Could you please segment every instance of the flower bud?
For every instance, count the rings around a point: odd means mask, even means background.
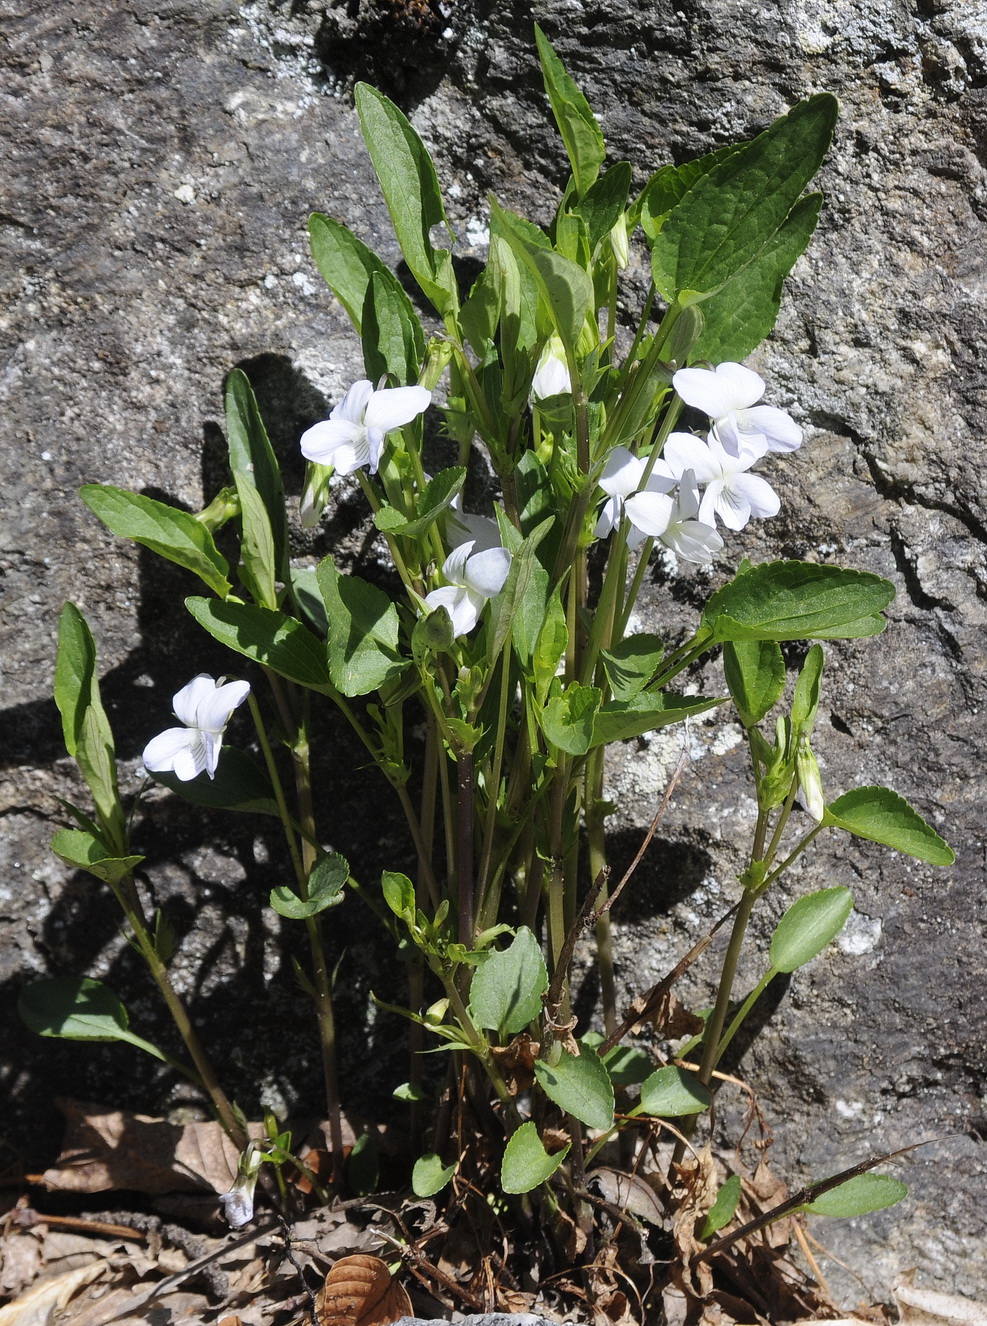
[[[318,525],[328,501],[330,480],[333,473],[333,467],[310,462],[306,466],[305,480],[300,499],[300,518],[303,528],[310,529]]]
[[[610,239],[611,247],[618,269],[625,270],[629,262],[629,242],[626,219],[626,214],[622,214],[614,225],[610,233]]]
[[[811,818],[818,823],[822,821],[826,810],[821,775],[817,761],[807,740],[802,740],[796,758],[796,768],[799,786],[799,800]]]

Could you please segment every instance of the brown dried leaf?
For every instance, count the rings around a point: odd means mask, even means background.
[[[922,1289],[906,1283],[899,1283],[894,1286],[894,1296],[899,1308],[901,1322],[910,1326],[987,1326],[987,1305],[953,1295]]]
[[[491,1047],[491,1051],[512,1096],[528,1090],[534,1085],[534,1061],[540,1049],[540,1044],[532,1039],[527,1033],[522,1032],[516,1035],[508,1045],[503,1047]]]
[[[217,1122],[195,1122],[183,1125],[171,1124],[162,1119],[121,1111],[106,1111],[100,1106],[62,1098],[56,1102],[68,1121],[61,1154],[53,1167],[46,1171],[43,1179],[50,1190],[95,1193],[118,1188],[154,1195],[179,1191],[227,1192],[236,1173],[238,1152]]]
[[[46,1279],[36,1284],[12,1303],[0,1308],[0,1326],[47,1326],[57,1312],[62,1311],[78,1290],[104,1273],[105,1263],[97,1262],[87,1266],[73,1269],[55,1277]]]
[[[316,1301],[316,1314],[319,1326],[384,1326],[412,1313],[411,1301],[404,1287],[392,1279],[386,1263],[379,1258],[367,1255],[354,1255],[338,1260],[329,1273]]]

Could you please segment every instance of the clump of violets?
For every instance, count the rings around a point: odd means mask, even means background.
[[[629,523],[627,543],[632,550],[646,538],[659,539],[686,561],[706,565],[723,545],[716,528],[717,521],[733,531],[743,529],[752,517],[767,518],[780,510],[779,498],[766,480],[748,471],[770,451],[788,452],[802,445],[802,431],[784,410],[756,404],[766,387],[759,375],[739,364],[725,362],[714,369],[684,368],[673,374],[673,387],[684,402],[709,414],[712,426],[705,440],[690,433],[672,432],[667,439],[660,459],[650,460],[619,445],[610,453],[599,482],[607,498],[594,529],[597,537],[607,537],[625,516]]]

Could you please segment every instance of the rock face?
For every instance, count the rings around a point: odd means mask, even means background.
[[[297,437],[359,372],[359,345],[307,256],[306,214],[327,209],[390,260],[398,257],[347,94],[354,78],[371,79],[401,103],[433,150],[466,258],[482,245],[487,191],[540,219],[553,207],[563,170],[533,53],[530,17],[541,22],[599,114],[614,159],[631,159],[641,183],[655,167],[757,132],[802,95],[830,89],[843,103],[837,141],[821,178],[829,200],[816,238],[791,279],[777,332],[755,358],[774,404],[790,408],[807,430],[805,447],[773,464],[783,514],[729,541],[722,567],[744,554],[832,560],[889,576],[899,590],[885,637],[830,649],[817,749],[829,790],[882,782],[905,794],[957,849],[957,866],[945,872],[833,837],[821,842],[768,911],[762,933],[800,891],[845,882],[857,899],[851,926],[832,952],[796,977],[733,1068],[755,1086],[775,1136],[774,1169],[799,1182],[931,1136],[896,1168],[913,1194],[901,1209],[816,1231],[862,1278],[847,1300],[886,1294],[896,1273],[917,1266],[923,1283],[970,1295],[987,1293],[983,1245],[984,1020],[983,749],[986,495],[979,455],[987,413],[984,391],[987,178],[987,14],[964,0],[789,0],[738,7],[732,0],[567,0],[566,4],[358,0],[354,4],[213,0],[1,0],[4,69],[0,101],[8,158],[0,215],[4,247],[2,367],[6,443],[0,455],[3,704],[0,987],[7,1024],[2,1070],[12,1102],[4,1132],[33,1158],[44,1158],[58,1129],[49,1099],[60,1090],[154,1112],[184,1095],[131,1049],[38,1041],[16,1027],[17,989],[34,974],[82,972],[111,980],[144,1035],[170,1037],[105,897],[50,856],[46,845],[61,815],[55,797],[81,795],[63,751],[51,691],[57,615],[66,598],[84,608],[99,644],[104,693],[132,790],[144,741],[167,723],[171,694],[195,672],[225,665],[185,618],[186,578],[105,534],[75,496],[80,483],[106,481],[199,508],[222,482],[222,379],[238,363],[250,374],[297,493]],[[284,971],[292,944],[257,904],[276,880],[277,839],[230,815],[207,821],[155,793],[141,834],[155,891],[179,930],[178,976],[242,1104],[318,1110],[318,1077],[305,1006]],[[700,928],[731,903],[752,814],[737,731],[719,717],[688,735],[693,761],[617,933],[627,993],[667,971]],[[402,1067],[364,1011],[374,956],[361,913],[340,919],[344,1059],[372,1065],[352,1090],[364,1110],[401,1080]],[[326,772],[335,843],[369,877],[408,850],[371,777],[335,771]],[[612,762],[617,854],[631,855],[684,738],[625,745]],[[300,549],[361,551],[360,505],[344,493],[325,528]],[[692,586],[656,577],[644,618],[656,630],[700,601]]]

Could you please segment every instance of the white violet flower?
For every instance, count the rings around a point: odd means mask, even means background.
[[[331,465],[340,475],[349,475],[365,465],[372,474],[377,471],[386,435],[413,420],[425,411],[431,401],[431,392],[418,385],[375,390],[369,380],[360,379],[351,386],[326,420],[316,424],[303,434],[300,443],[302,454],[309,460],[325,466]]]
[[[636,494],[627,499],[626,506],[627,515],[634,526],[648,536],[657,537],[686,562],[708,566],[714,554],[722,548],[723,540],[712,525],[697,519],[700,508],[699,492],[694,470],[688,469],[683,472],[677,492],[670,495],[646,492]]]
[[[633,455],[626,447],[618,446],[610,453],[598,484],[609,497],[601,510],[594,532],[596,538],[607,537],[619,523],[626,510],[632,525],[627,542],[632,551],[651,533],[639,527],[631,513],[630,500],[638,492],[647,464],[647,460]],[[668,467],[662,460],[657,460],[643,493],[637,495],[642,498],[658,497],[669,493],[675,487],[675,479]],[[670,511],[672,499],[665,499]]]
[[[553,335],[546,344],[543,350],[533,377],[531,389],[532,396],[537,400],[564,394],[571,394],[571,380],[562,342],[558,335]]]
[[[664,457],[674,475],[681,477],[690,469],[696,481],[706,486],[698,511],[698,521],[712,527],[717,516],[728,529],[737,530],[744,528],[751,517],[768,517],[777,514],[781,504],[778,496],[764,479],[746,472],[766,453],[767,445],[763,438],[741,440],[738,455],[728,452],[714,429],[705,443],[693,434],[672,433],[665,444]]]
[[[502,591],[510,569],[511,553],[503,547],[488,548],[474,553],[475,540],[471,540],[457,546],[444,561],[441,575],[450,583],[427,594],[424,600],[431,610],[445,608],[450,616],[455,637],[467,634],[475,627],[485,604]]]
[[[701,368],[686,368],[676,371],[672,380],[674,389],[686,404],[704,411],[710,418],[720,442],[730,454],[737,456],[742,443],[763,440],[767,451],[787,452],[799,448],[803,437],[802,431],[786,411],[773,407],[756,405],[765,391],[765,382],[756,372],[737,363],[726,362],[712,370]]]
[[[246,700],[251,686],[245,681],[219,682],[206,674],[199,674],[173,697],[174,714],[184,726],[167,729],[150,741],[143,751],[143,764],[149,772],[173,772],[180,781],[189,781],[205,770],[211,779],[215,776],[224,732],[234,710]]]
[[[218,1198],[224,1208],[224,1215],[231,1228],[238,1229],[249,1223],[254,1217],[254,1196],[259,1170],[265,1159],[264,1153],[251,1140],[239,1160],[236,1178],[230,1190]]]

